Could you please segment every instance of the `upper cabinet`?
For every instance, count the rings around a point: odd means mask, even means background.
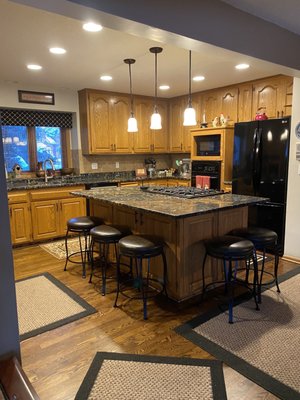
[[[289,115],[291,110],[288,97],[292,83],[293,78],[289,77],[283,77],[279,76],[266,79],[253,84],[252,109],[253,119],[257,111],[261,111],[265,112],[268,118],[278,118],[283,117]]]
[[[89,89],[79,91],[79,102],[82,150],[83,154],[124,154],[189,153],[191,149],[191,129],[199,128],[204,114],[208,127],[212,127],[212,121],[222,114],[229,119],[229,126],[233,126],[237,122],[254,120],[257,111],[265,112],[268,118],[277,118],[291,115],[292,107],[293,77],[280,75],[254,81],[243,83],[233,86],[215,89],[192,94],[192,104],[196,111],[197,127],[183,127],[183,120],[184,111],[187,106],[188,100],[187,95],[169,99],[158,99],[157,104],[162,120],[162,130],[150,130],[150,121],[154,106],[153,98],[145,96],[134,96],[134,112],[138,122],[138,133],[127,133],[127,123],[130,113],[130,98],[129,94],[112,93]]]
[[[117,94],[88,90],[81,90],[79,94],[80,120],[82,147],[83,154],[119,153],[127,153],[131,151],[130,135],[127,131],[127,122],[130,110],[128,97]]]
[[[98,91],[96,90],[85,89],[79,92],[79,98],[80,118],[82,149],[83,154],[108,154],[151,153],[163,153],[168,151],[168,101],[158,100],[158,108],[162,118],[162,130],[154,131],[150,130],[150,118],[153,111],[153,100],[150,98],[135,96],[135,115],[138,121],[138,132],[134,133],[127,132],[127,123],[130,113],[130,96],[125,94],[121,94]]]
[[[160,113],[162,121],[162,130],[150,130],[150,120],[154,108],[153,99],[144,97],[136,97],[135,102],[135,113],[138,123],[138,132],[133,135],[133,153],[167,153],[169,148],[168,123],[168,105],[167,101],[161,100],[157,101],[158,112]]]
[[[169,126],[170,148],[170,152],[176,152],[174,153],[183,152],[190,152],[191,146],[191,140],[190,127],[183,127],[183,121],[184,111],[187,106],[187,97],[183,96],[175,99],[171,99],[169,105]],[[196,109],[194,102],[193,101],[193,105]]]

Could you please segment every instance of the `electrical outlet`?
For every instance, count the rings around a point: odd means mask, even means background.
[[[98,163],[92,163],[91,166],[92,169],[94,170],[98,169]]]
[[[120,164],[119,166],[119,162],[116,162],[116,168],[119,168]]]

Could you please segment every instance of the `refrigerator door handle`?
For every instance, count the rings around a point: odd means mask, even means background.
[[[252,159],[252,175],[253,187],[254,195],[256,194],[257,190],[257,178],[256,180],[257,172],[257,144],[258,128],[255,128],[253,136],[253,140]]]

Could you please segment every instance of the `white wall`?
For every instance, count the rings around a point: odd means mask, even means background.
[[[12,83],[0,82],[0,107],[29,109],[40,110],[54,111],[73,112],[75,118],[73,118],[74,125],[72,131],[72,141],[71,145],[73,150],[81,148],[79,132],[79,113],[78,96],[77,92],[67,89],[56,89],[44,87],[31,87],[18,83],[10,82]],[[25,90],[41,92],[47,92],[54,93],[55,99],[55,105],[46,105],[26,103],[20,103],[18,100],[18,90]]]
[[[293,95],[293,103],[292,107],[293,111],[291,126],[290,149],[289,176],[288,184],[287,203],[286,229],[285,246],[285,256],[296,258],[300,259],[300,182],[300,174],[298,174],[298,170],[300,167],[300,162],[296,160],[296,143],[300,143],[300,139],[297,139],[295,133],[295,127],[300,121],[300,78],[294,78]]]

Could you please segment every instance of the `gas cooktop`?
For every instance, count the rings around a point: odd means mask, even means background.
[[[192,187],[180,187],[182,186],[174,187],[152,186],[141,186],[140,189],[148,193],[166,195],[175,197],[191,199],[204,197],[222,194],[224,194],[224,191],[220,191],[213,189],[203,189]]]

